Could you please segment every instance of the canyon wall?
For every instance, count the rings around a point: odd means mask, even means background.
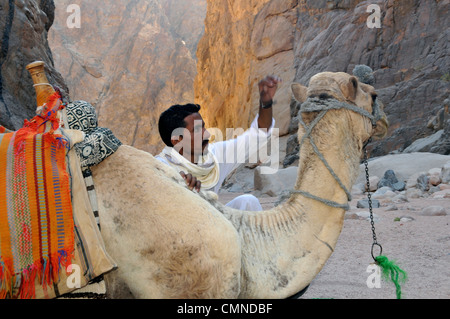
[[[46,62],[49,81],[62,88],[72,100],[85,99],[97,108],[100,125],[108,127],[125,143],[156,154],[162,146],[157,129],[158,114],[170,105],[195,101],[202,105],[202,113],[209,127],[238,127],[247,128],[258,111],[258,81],[268,74],[280,75],[283,80],[275,99],[274,116],[281,135],[290,134],[290,84],[295,81],[306,85],[313,74],[323,71],[351,71],[356,64],[366,64],[375,71],[375,85],[391,124],[387,138],[370,145],[372,157],[403,150],[415,140],[433,134],[435,130],[427,126],[428,120],[442,110],[444,101],[449,95],[450,68],[449,43],[450,38],[449,13],[450,1],[395,0],[248,0],[128,0],[95,2],[84,0],[59,0],[55,3],[51,0],[0,0],[0,33],[2,37],[0,56],[0,124],[12,129],[20,128],[24,119],[34,116],[35,101],[31,78],[24,66],[37,59]],[[370,28],[366,23],[373,13],[367,10],[371,4],[380,8],[380,28]],[[70,5],[78,5],[80,12],[80,27],[72,27],[74,10]]]
[[[390,126],[387,138],[372,144],[372,156],[383,155],[392,151],[401,151],[416,139],[435,133],[427,127],[428,120],[443,107],[443,101],[448,97],[450,62],[449,48],[450,30],[449,14],[450,1],[407,0],[403,1],[384,0],[382,1],[299,1],[299,16],[295,44],[295,52],[296,81],[306,83],[313,74],[325,70],[351,72],[356,64],[366,64],[374,70],[375,84],[379,99],[384,103]],[[367,21],[371,12],[367,12],[368,6],[376,4],[380,9],[380,28],[368,28]]]
[[[16,130],[23,126],[24,119],[32,118],[36,113],[36,106],[35,92],[31,77],[26,69],[26,65],[37,60],[43,60],[46,64],[46,70],[49,81],[67,93],[65,82],[60,73],[54,68],[52,53],[48,45],[47,36],[54,19],[54,5],[53,0],[30,1],[26,0],[0,0],[0,34],[1,38],[0,63],[0,125],[12,130]]]
[[[371,156],[382,155],[394,151],[400,151],[417,139],[435,133],[427,127],[427,121],[442,108],[444,99],[448,96],[450,64],[449,47],[449,1],[407,0],[403,1],[383,0],[360,1],[352,0],[303,0],[293,1],[270,0],[264,1],[208,0],[208,10],[205,22],[205,34],[199,44],[198,53],[198,73],[195,84],[196,100],[205,105],[204,116],[211,125],[221,128],[248,125],[257,111],[258,100],[256,83],[265,73],[279,73],[285,81],[277,95],[278,104],[274,106],[275,117],[281,134],[289,133],[288,123],[290,95],[289,88],[292,80],[307,85],[311,76],[321,71],[342,71],[351,73],[355,65],[365,64],[373,68],[376,81],[374,85],[385,108],[390,123],[389,134],[384,140],[371,143]],[[380,15],[380,28],[368,26],[367,21],[376,22],[373,17],[375,11],[369,10],[369,5],[377,5]]]
[[[217,127],[225,133],[225,128],[248,128],[259,108],[259,96],[257,84],[264,76],[273,74],[281,77],[283,81],[275,97],[274,116],[281,135],[287,134],[290,120],[289,105],[291,97],[290,90],[290,84],[294,79],[295,74],[294,61],[294,39],[297,20],[297,1],[289,0],[232,1],[218,0],[208,0],[208,8],[205,23],[205,33],[198,45],[197,55],[198,61],[198,74],[195,81],[195,99],[203,108],[202,114],[209,127]]]
[[[159,136],[157,125],[160,113],[171,105],[194,102],[194,92],[193,85],[196,74],[195,50],[199,39],[203,33],[203,21],[206,10],[205,0],[119,0],[112,0],[95,2],[86,0],[58,0],[56,4],[55,22],[49,33],[49,40],[55,59],[55,65],[66,81],[71,93],[71,100],[86,100],[95,106],[99,119],[99,125],[110,128],[119,139],[124,143],[155,154],[160,151],[163,145]],[[75,11],[71,9],[74,4],[78,6],[80,14],[79,27],[72,27]]]

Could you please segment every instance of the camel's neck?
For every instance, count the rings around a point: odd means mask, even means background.
[[[332,116],[323,119],[311,135],[312,139],[329,167],[323,163],[310,142],[305,141],[301,147],[298,179],[295,187],[296,191],[308,193],[312,196],[295,192],[287,202],[271,210],[263,212],[235,212],[225,213],[236,227],[240,235],[242,243],[243,266],[242,281],[242,297],[252,296],[272,298],[287,297],[305,288],[319,272],[333,251],[342,228],[345,210],[310,197],[316,196],[332,203],[347,204],[347,195],[329,169],[333,171],[345,188],[350,189],[358,171],[359,163],[359,155],[357,142],[347,127],[341,123],[334,123]],[[306,130],[299,128],[299,142]]]
[[[359,165],[360,152],[357,142],[350,131],[345,126],[336,124],[328,118],[322,119],[323,123],[319,123],[310,135],[306,134],[306,129],[302,127],[299,130],[299,139],[301,143],[298,178],[294,189],[301,195],[297,196],[291,200],[301,202],[305,205],[308,201],[314,207],[318,206],[314,201],[322,203],[332,208],[342,208],[346,206],[351,198],[350,194],[352,185],[357,176]]]

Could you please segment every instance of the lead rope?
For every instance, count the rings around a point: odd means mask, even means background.
[[[407,273],[398,266],[394,261],[390,261],[387,257],[382,255],[382,246],[377,242],[377,238],[375,228],[373,214],[372,203],[370,191],[369,171],[368,164],[368,158],[366,146],[370,143],[371,139],[365,144],[364,149],[364,160],[366,179],[366,189],[368,200],[370,219],[373,241],[371,249],[371,255],[375,262],[381,269],[383,277],[387,281],[392,281],[396,288],[396,295],[397,299],[401,299],[402,292],[400,283],[405,283],[407,279]],[[379,246],[380,252],[376,258],[374,255],[374,251],[375,246]]]

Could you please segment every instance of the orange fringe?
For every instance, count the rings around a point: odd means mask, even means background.
[[[36,297],[35,292],[36,277],[37,281],[43,288],[45,290],[54,283],[59,283],[61,269],[62,267],[68,276],[69,274],[66,270],[71,263],[74,256],[74,251],[71,253],[61,252],[51,257],[50,262],[47,260],[42,260],[28,267],[18,274],[10,274],[12,273],[8,270],[13,268],[10,261],[8,266],[4,267],[0,267],[0,281],[1,285],[0,294],[0,299],[33,299]],[[19,287],[15,293],[14,291],[15,287]]]

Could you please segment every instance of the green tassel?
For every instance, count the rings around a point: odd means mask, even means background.
[[[390,261],[387,257],[383,256],[379,256],[375,258],[377,263],[380,267],[382,271],[383,277],[386,281],[391,280],[395,285],[396,289],[396,293],[397,299],[401,299],[401,288],[400,283],[406,282],[407,278],[407,274],[404,270],[400,269],[398,265],[394,261]]]

